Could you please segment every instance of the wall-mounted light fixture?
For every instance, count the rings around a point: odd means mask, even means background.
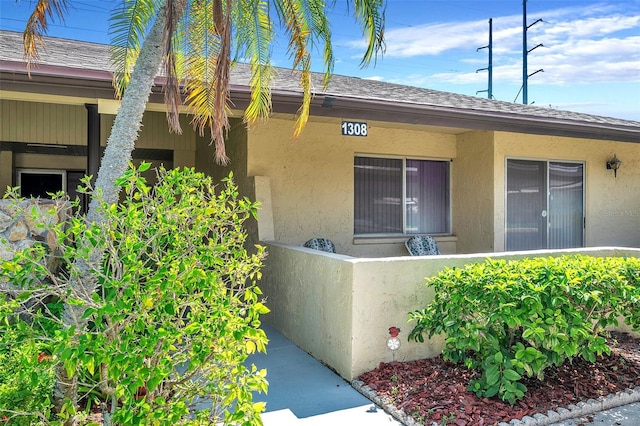
[[[613,170],[614,172],[614,177],[617,177],[617,170],[621,167],[622,163],[617,157],[615,154],[614,155],[611,159],[607,161],[606,166],[607,170]]]

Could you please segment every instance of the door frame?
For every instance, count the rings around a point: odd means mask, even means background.
[[[62,179],[61,182],[62,187],[61,190],[67,193],[67,171],[60,169],[52,169],[30,168],[16,168],[15,172],[16,174],[16,186],[22,187],[21,183],[22,173],[26,173],[48,175],[60,175]]]
[[[547,189],[546,200],[547,211],[546,218],[547,224],[546,228],[547,234],[546,243],[547,247],[543,249],[549,249],[549,219],[550,215],[548,210],[550,193],[549,186],[549,163],[572,163],[582,165],[583,169],[582,207],[583,216],[582,221],[582,247],[585,247],[586,239],[586,205],[587,187],[586,183],[587,169],[586,161],[580,160],[539,158],[531,157],[505,156],[504,163],[504,189],[503,193],[504,199],[504,210],[503,237],[504,251],[507,252],[507,241],[508,235],[507,231],[508,219],[508,160],[514,160],[544,162],[546,163],[546,181]]]

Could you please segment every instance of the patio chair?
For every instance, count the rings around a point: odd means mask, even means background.
[[[406,248],[412,256],[439,255],[440,253],[436,242],[434,238],[429,236],[414,236],[405,242]]]
[[[309,248],[326,252],[332,253],[336,253],[335,245],[331,240],[324,238],[313,238],[304,243],[303,246]]]

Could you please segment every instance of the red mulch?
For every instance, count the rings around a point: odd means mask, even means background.
[[[381,363],[379,367],[360,376],[359,380],[371,388],[384,400],[391,401],[392,405],[422,424],[448,424],[460,426],[477,426],[494,425],[538,413],[542,413],[562,407],[640,386],[640,340],[625,333],[611,333],[614,340],[608,344],[612,349],[612,355],[599,357],[594,365],[579,358],[558,368],[549,368],[545,373],[544,381],[528,378],[522,382],[528,387],[525,397],[513,406],[496,398],[481,398],[466,390],[475,373],[462,366],[443,361],[442,357],[406,362]]]

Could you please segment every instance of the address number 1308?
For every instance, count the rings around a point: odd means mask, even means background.
[[[342,135],[351,136],[367,136],[368,130],[366,122],[361,122],[343,121],[341,127]]]

